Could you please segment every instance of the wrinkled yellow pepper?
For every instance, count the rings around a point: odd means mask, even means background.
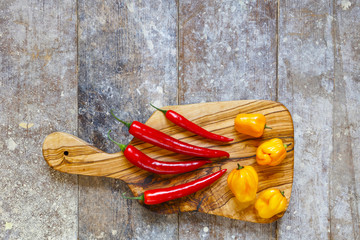
[[[264,129],[270,127],[266,127],[266,120],[264,115],[260,114],[238,114],[235,119],[235,129],[240,133],[241,133],[255,137],[259,137],[263,135]]]
[[[255,203],[255,207],[258,212],[258,215],[262,218],[270,218],[275,215],[286,210],[287,203],[287,199],[284,195],[284,193],[277,189],[268,189],[264,191],[263,191],[260,195]]]
[[[238,200],[241,202],[245,202],[252,201],[256,196],[258,185],[258,177],[257,173],[253,167],[249,166],[240,166],[240,164],[238,164],[238,168],[232,170],[229,175],[227,179],[228,185],[230,189]]]
[[[275,166],[281,163],[281,162],[286,156],[286,149],[287,145],[283,144],[282,140],[278,138],[274,138],[261,144],[257,149],[256,154],[256,160],[259,165],[264,165]]]

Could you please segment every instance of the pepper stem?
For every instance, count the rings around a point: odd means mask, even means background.
[[[285,191],[280,191],[280,193],[281,193],[283,197],[285,197],[284,192]]]
[[[114,115],[113,110],[110,110],[111,115],[117,120],[125,125],[129,128],[130,128],[131,124],[131,123],[126,122],[120,119]]]
[[[238,166],[237,170],[239,170],[245,167],[241,166],[239,163],[237,164]]]
[[[269,127],[265,124],[264,129],[271,129],[273,128]]]
[[[122,152],[124,152],[127,146],[123,144],[121,144],[117,142],[110,137],[110,134],[111,130],[109,130],[107,135],[108,137],[111,141],[119,146]]]
[[[156,107],[150,103],[151,106],[156,109],[164,113],[165,115],[167,111],[168,110],[164,110]]]
[[[288,143],[290,144],[283,144],[285,148],[286,148],[292,144],[293,143]]]
[[[132,199],[144,201],[145,199],[143,194],[137,197],[129,197],[125,196],[125,193],[123,193],[122,196],[124,199]]]

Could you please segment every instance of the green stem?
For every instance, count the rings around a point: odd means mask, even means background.
[[[281,193],[283,197],[285,197],[284,192],[285,191],[280,191],[280,193]]]
[[[165,115],[167,111],[168,110],[164,110],[156,107],[150,103],[151,106],[160,111],[164,113]]]
[[[264,129],[271,129],[273,128],[269,127],[265,124]]]
[[[111,141],[119,146],[122,152],[124,152],[127,146],[123,144],[121,144],[117,142],[110,137],[110,134],[111,130],[109,130],[107,136],[108,134],[108,137]]]
[[[125,125],[129,128],[130,128],[131,124],[131,123],[126,122],[118,118],[114,115],[113,110],[110,110],[111,115],[117,120]]]
[[[288,144],[283,144],[285,148],[286,148],[292,144],[292,143]]]
[[[123,193],[122,196],[124,199],[132,199],[144,201],[145,199],[143,194],[137,197],[129,197],[125,196],[125,193]]]
[[[241,166],[239,163],[237,164],[238,166],[237,170],[239,170],[245,167]]]

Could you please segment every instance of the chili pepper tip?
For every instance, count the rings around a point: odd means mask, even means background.
[[[125,193],[123,193],[122,196],[124,199],[132,199],[144,201],[145,197],[144,199],[144,194],[141,195],[137,197],[129,197],[125,196]]]
[[[150,103],[151,106],[156,109],[164,113],[165,115],[167,111],[168,110],[164,110],[156,107]]]
[[[113,110],[110,110],[111,115],[118,121],[122,123],[128,127],[130,130],[131,123],[126,122],[122,120],[115,116],[115,113],[114,115]]]
[[[124,152],[126,148],[126,145],[122,144],[119,143],[114,140],[110,137],[110,134],[111,130],[109,130],[107,134],[108,138],[114,143],[120,147],[121,151],[123,151]]]

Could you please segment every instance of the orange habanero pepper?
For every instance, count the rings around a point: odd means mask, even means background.
[[[269,127],[266,126],[266,120],[264,115],[262,114],[238,114],[235,119],[235,129],[240,133],[241,133],[255,137],[259,137],[263,135],[264,129]]]
[[[261,218],[270,218],[275,215],[286,210],[287,204],[287,200],[283,192],[277,189],[271,188],[273,189],[268,189],[262,192],[255,203],[255,209],[257,210],[258,214]]]
[[[256,159],[258,164],[260,165],[264,165],[275,166],[281,163],[282,160],[285,159],[286,155],[286,149],[287,145],[283,144],[282,140],[278,138],[274,138],[261,144],[257,149],[256,154]]]
[[[228,185],[230,189],[238,200],[241,202],[248,202],[253,200],[256,196],[258,185],[258,177],[257,173],[252,166],[240,166],[240,164],[238,164],[238,168],[232,170],[229,175],[227,179]]]

